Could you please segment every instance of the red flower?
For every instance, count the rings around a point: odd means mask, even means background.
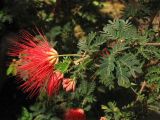
[[[66,92],[71,91],[75,92],[73,91],[75,91],[75,87],[76,83],[75,80],[67,78],[64,78],[62,83],[63,87],[66,91]]]
[[[59,90],[59,87],[61,83],[60,82],[63,78],[63,74],[59,72],[54,72],[54,75],[51,76],[51,80],[48,81],[47,92],[49,96],[52,96],[54,91],[55,93],[59,92],[56,90]]]
[[[66,114],[65,112],[64,120],[86,120],[86,116],[84,110],[80,108],[73,108],[68,110],[67,110]]]
[[[48,43],[46,38],[39,32],[41,37],[42,37],[42,40],[36,38],[27,32],[25,31],[26,32],[22,32],[22,35],[19,41],[12,43],[12,47],[9,49],[11,50],[9,54],[11,56],[16,56],[20,58],[20,63],[17,69],[19,77],[22,78],[25,76],[27,80],[20,86],[24,91],[25,92],[29,92],[31,97],[37,94],[41,89],[46,90],[49,96],[55,93],[59,90],[60,83],[64,75],[59,72],[55,72],[54,67],[54,65],[58,63],[58,54],[56,50],[52,48],[52,46]]]

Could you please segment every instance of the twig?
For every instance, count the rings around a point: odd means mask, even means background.
[[[77,65],[82,61],[90,57],[89,56],[89,55],[86,56],[81,58],[77,60],[73,61],[75,65]]]
[[[143,93],[142,92],[144,89],[147,83],[145,82],[147,81],[143,81],[141,88],[139,92],[139,93]]]
[[[150,46],[160,46],[160,43],[146,43],[143,45]]]
[[[142,93],[144,89],[147,84],[145,80],[144,80],[139,91],[140,95]],[[136,102],[139,101],[139,96],[136,92],[137,95]]]

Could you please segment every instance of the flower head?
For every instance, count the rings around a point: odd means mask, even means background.
[[[48,81],[47,90],[48,95],[51,96],[54,94],[52,93],[57,93],[59,89],[59,87],[61,83],[60,83],[63,78],[63,74],[59,72],[56,71],[55,73],[54,71],[54,75],[52,75],[50,80]]]
[[[55,64],[59,63],[58,62],[58,54],[56,50],[52,48],[52,47],[48,42],[44,35],[42,35],[39,31],[41,38],[42,36],[42,40],[36,38],[29,33],[25,31],[23,31],[20,40],[13,43],[12,44],[9,55],[12,56],[19,57],[20,64],[19,65],[17,68],[18,74],[20,78],[23,78],[24,75],[27,76],[27,80],[20,86],[24,91],[25,92],[29,92],[31,96],[32,96],[38,93],[41,89],[45,89],[49,95],[50,95],[57,92],[59,88],[59,86],[63,76],[60,72],[56,72],[54,69]]]
[[[64,119],[65,120],[86,120],[86,116],[84,110],[80,108],[71,108],[73,109],[68,109],[65,114]]]
[[[66,92],[71,91],[75,92],[73,91],[75,91],[75,87],[76,83],[75,80],[67,78],[64,78],[62,83],[63,87],[64,88]]]

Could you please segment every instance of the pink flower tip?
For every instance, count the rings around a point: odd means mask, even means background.
[[[73,91],[74,92],[75,91],[76,81],[72,79],[68,78],[64,78],[62,83],[63,89],[65,89],[66,92]]]

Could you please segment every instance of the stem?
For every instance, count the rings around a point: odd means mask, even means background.
[[[82,55],[83,57],[75,61],[74,62],[75,65],[77,65],[82,61],[90,57],[88,55],[84,57],[84,55]]]
[[[141,94],[145,87],[147,83],[145,82],[147,81],[143,81],[140,91],[139,90],[140,94]]]
[[[52,63],[52,59],[53,61],[55,57],[56,58],[66,56],[81,56],[82,57],[84,55],[74,54],[64,54],[58,55],[50,54],[52,55],[48,57],[48,61],[49,59]]]
[[[160,43],[146,43],[143,45],[152,46],[160,46]]]
[[[82,56],[84,55],[74,54],[60,54],[62,55],[57,55],[58,57],[67,56]]]
[[[140,95],[141,94],[146,86],[146,84],[147,84],[145,80],[144,80],[139,91]],[[139,99],[138,97],[139,97],[137,93],[135,92],[137,95],[136,102],[140,100]]]
[[[135,90],[131,87],[131,90],[137,95],[138,95]]]
[[[54,55],[50,57],[51,59],[59,57],[68,56],[82,56],[84,55],[74,54],[62,54],[60,55],[55,55],[54,57]]]

